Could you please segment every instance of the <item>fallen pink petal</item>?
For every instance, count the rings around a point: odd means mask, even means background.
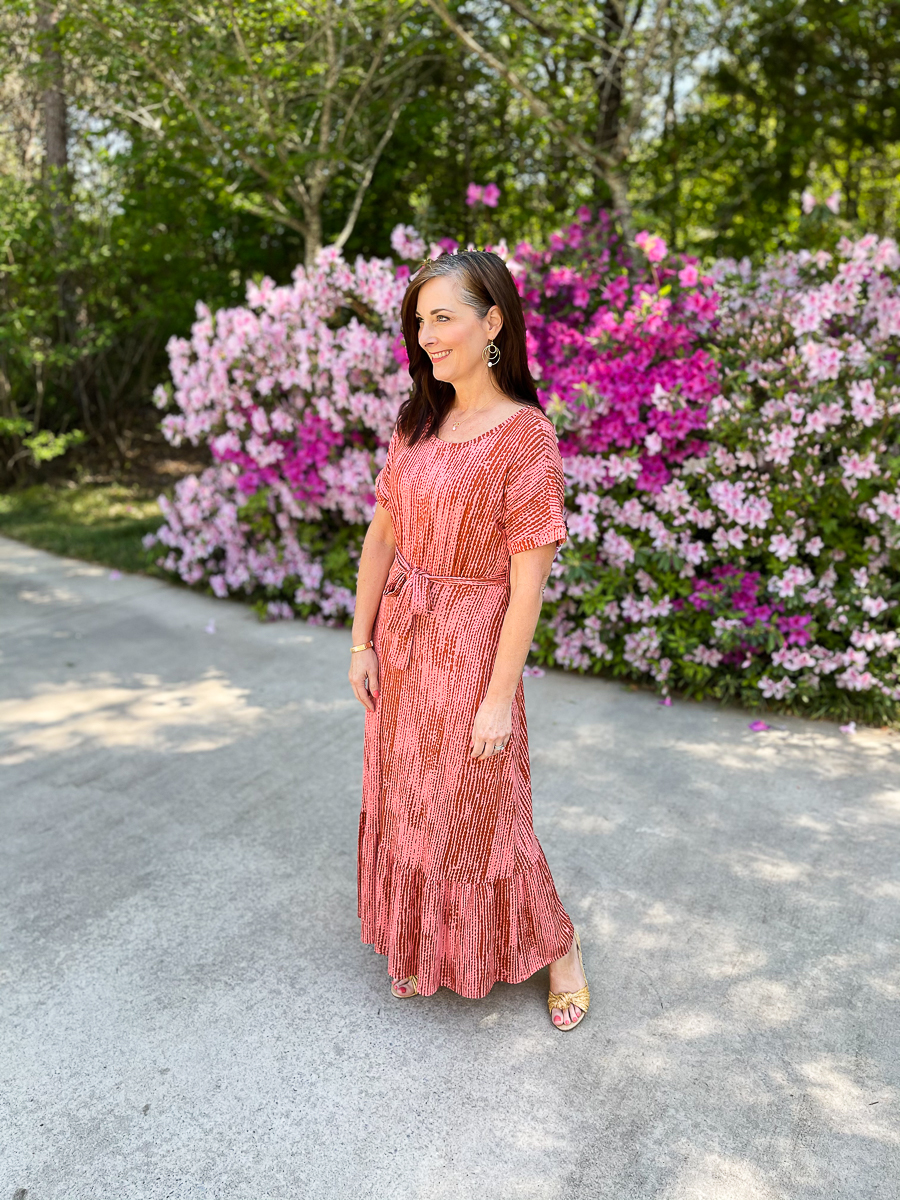
[[[216,634],[216,626],[215,619],[210,619],[205,628],[205,632],[208,634]]]
[[[108,578],[112,581],[119,581],[122,577],[122,573],[119,569],[114,569],[109,572]]]
[[[748,728],[753,732],[762,732],[767,731],[772,727],[762,720],[756,720],[748,724]]]
[[[840,732],[845,735],[852,735],[857,732],[855,721],[851,721],[839,727]]]

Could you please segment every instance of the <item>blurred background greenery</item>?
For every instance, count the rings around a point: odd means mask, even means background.
[[[900,5],[848,0],[596,0],[326,0],[181,4],[114,0],[6,0],[0,18],[0,427],[0,532],[131,570],[148,567],[138,536],[156,524],[154,496],[203,463],[202,451],[175,452],[160,437],[150,393],[166,375],[166,341],[188,330],[198,298],[214,307],[242,302],[246,279],[269,275],[281,284],[322,245],[337,244],[349,256],[390,254],[389,233],[398,222],[413,224],[430,239],[448,235],[476,243],[544,239],[582,204],[616,208],[626,235],[644,226],[664,234],[674,248],[702,256],[762,254],[816,240],[815,217],[803,217],[800,194],[808,187],[823,197],[839,188],[846,231],[896,233],[900,139]],[[497,208],[465,203],[470,181],[501,188]]]

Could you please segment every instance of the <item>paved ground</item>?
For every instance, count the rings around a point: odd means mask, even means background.
[[[696,1200],[897,1200],[900,1174],[900,738],[874,730],[847,738],[831,725],[786,721],[772,734],[750,734],[747,715],[694,704],[661,708],[650,694],[557,672],[526,681],[535,791],[535,824],[564,901],[581,931],[594,1006],[580,1030],[564,1037],[548,1025],[546,972],[475,1002],[442,990],[429,1000],[391,1000],[384,960],[359,942],[354,876],[364,717],[346,682],[348,633],[292,623],[262,626],[245,607],[54,557],[0,539],[2,838],[0,1200]]]

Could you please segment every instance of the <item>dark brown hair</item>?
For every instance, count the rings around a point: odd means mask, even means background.
[[[408,397],[401,406],[397,422],[397,430],[410,446],[421,438],[435,434],[454,401],[455,392],[452,385],[434,378],[431,360],[419,344],[416,311],[419,290],[425,282],[436,277],[451,277],[456,282],[460,298],[483,319],[494,304],[503,316],[503,325],[494,342],[500,351],[500,359],[492,371],[496,385],[507,397],[541,409],[536,386],[528,368],[524,318],[520,298],[511,274],[500,256],[488,251],[464,251],[429,260],[410,281],[402,302],[401,321],[413,384]]]

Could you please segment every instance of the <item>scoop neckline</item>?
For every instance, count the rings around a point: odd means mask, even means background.
[[[459,442],[451,442],[441,438],[435,433],[434,440],[441,444],[451,446],[460,446],[470,444],[479,441],[500,429],[516,418],[523,411],[528,408],[533,406],[526,404],[521,404],[517,410],[495,426],[479,435]]]

